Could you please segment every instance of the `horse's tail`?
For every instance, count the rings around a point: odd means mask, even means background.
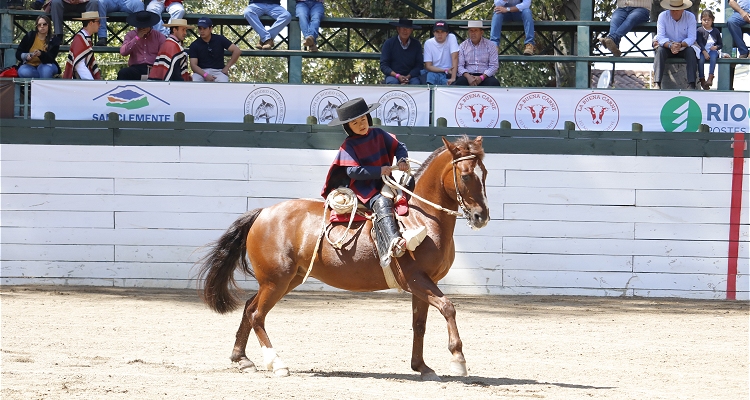
[[[236,310],[242,301],[237,297],[236,292],[239,288],[234,278],[234,271],[239,263],[244,273],[248,275],[255,276],[245,256],[246,248],[246,241],[249,230],[263,208],[258,208],[244,214],[234,222],[220,238],[213,244],[210,252],[200,260],[199,282],[203,282],[203,289],[202,300],[213,310],[222,314]]]

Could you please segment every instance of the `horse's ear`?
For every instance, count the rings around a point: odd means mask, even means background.
[[[482,136],[478,136],[474,141],[476,145],[481,147],[482,145],[483,138]]]
[[[457,153],[457,148],[451,143],[443,136],[441,138],[447,150],[448,149],[451,153],[454,157],[455,157]]]

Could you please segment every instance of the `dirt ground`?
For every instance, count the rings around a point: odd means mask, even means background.
[[[290,368],[291,376],[277,379],[270,371],[241,372],[228,360],[242,311],[220,316],[203,305],[194,290],[136,289],[80,287],[6,286],[0,288],[2,323],[2,370],[1,393],[3,399],[163,399],[184,398],[207,399],[570,399],[749,399],[748,302],[617,298],[488,296],[481,297],[453,296],[470,376],[458,377],[449,375],[446,323],[436,310],[430,310],[425,347],[425,361],[443,377],[443,382],[420,382],[418,374],[410,370],[411,332],[410,298],[407,294],[383,293],[370,294],[303,292],[289,294],[269,315],[265,324],[277,352]],[[259,366],[263,361],[256,340],[251,337],[247,355]]]

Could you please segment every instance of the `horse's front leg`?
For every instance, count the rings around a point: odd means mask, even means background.
[[[449,350],[452,355],[452,359],[450,363],[450,371],[458,375],[463,376],[468,376],[465,359],[462,350],[462,342],[459,335],[455,317],[456,315],[455,308],[451,301],[447,299],[437,285],[425,275],[420,274],[406,278],[413,296],[437,308],[446,320],[448,329],[449,339]],[[421,359],[423,340],[419,341],[420,347],[418,353]],[[415,336],[414,345],[418,345],[417,338],[417,331],[415,327]],[[413,357],[412,362],[412,367],[414,367],[415,361]],[[422,378],[425,379],[425,373],[422,373]],[[425,319],[428,312],[424,311]],[[423,359],[420,364],[424,365]],[[422,331],[422,338],[425,332]],[[413,354],[417,354],[416,349]],[[414,312],[417,313],[415,306]],[[415,314],[415,323],[417,318]]]
[[[415,295],[412,295],[413,329],[413,346],[411,364],[411,368],[415,371],[420,372],[422,380],[429,381],[441,381],[440,377],[430,368],[425,364],[423,356],[424,342],[424,337],[426,330],[426,320],[430,304]]]

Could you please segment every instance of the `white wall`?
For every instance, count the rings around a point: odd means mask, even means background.
[[[691,158],[488,154],[486,160],[492,223],[476,233],[459,221],[455,232],[458,252],[452,271],[439,285],[447,293],[492,294],[537,294],[725,298],[726,285],[732,160],[728,158]],[[195,288],[193,263],[204,253],[202,246],[214,240],[243,212],[290,198],[317,198],[334,151],[192,147],[138,147],[1,145],[1,180],[0,252],[2,284],[51,284]],[[748,162],[745,167],[737,298],[748,299],[750,259],[748,204]],[[311,279],[301,290],[332,290],[326,285]],[[242,279],[242,286],[252,290],[255,281]],[[425,159],[428,153],[412,152],[412,158]]]

